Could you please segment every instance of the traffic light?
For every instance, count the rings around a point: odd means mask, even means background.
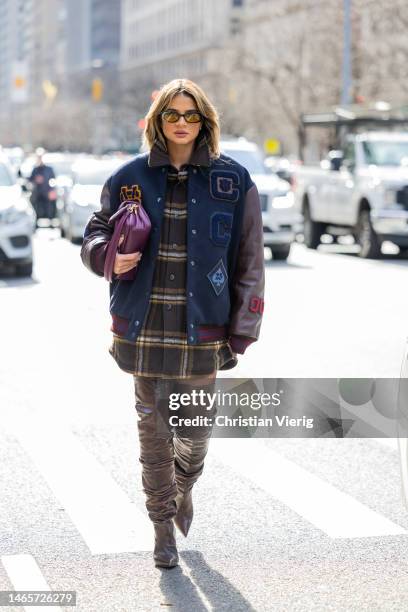
[[[103,82],[101,78],[94,78],[92,81],[92,100],[95,102],[100,102],[103,96]]]

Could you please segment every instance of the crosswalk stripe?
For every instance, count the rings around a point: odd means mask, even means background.
[[[34,558],[29,554],[18,554],[14,555],[5,555],[1,556],[1,560],[4,567],[13,586],[14,590],[21,591],[49,591],[51,590]],[[27,612],[43,612],[45,606],[33,606],[31,605],[22,607]],[[52,612],[62,612],[61,606],[50,606],[46,605],[45,610]]]
[[[348,538],[393,535],[406,535],[408,532],[400,526],[366,506],[351,496],[341,491],[334,486],[277,453],[267,448],[257,439],[225,439],[213,439],[210,447],[219,460],[272,495],[332,538]]]
[[[153,524],[129,499],[125,493],[98,461],[91,455],[71,432],[55,423],[44,424],[37,419],[31,423],[17,424],[12,425],[13,433],[36,465],[56,497],[64,507],[84,539],[92,554],[150,551],[153,545]]]

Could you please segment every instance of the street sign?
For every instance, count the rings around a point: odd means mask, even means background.
[[[12,103],[26,103],[28,100],[28,69],[26,61],[17,61],[12,63],[11,78],[11,95],[10,95]]]
[[[281,144],[279,140],[275,139],[266,139],[264,142],[264,149],[266,154],[273,155],[278,155],[280,152],[280,148]]]
[[[92,85],[91,90],[92,100],[95,102],[100,102],[103,96],[103,91],[104,87],[103,82],[101,78],[97,77],[92,80]]]

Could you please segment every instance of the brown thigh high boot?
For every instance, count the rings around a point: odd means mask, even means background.
[[[173,567],[178,564],[178,556],[172,519],[176,513],[175,499],[177,492],[175,477],[174,462],[173,434],[163,429],[157,410],[157,379],[152,378],[135,376],[136,409],[138,416],[138,429],[140,445],[140,462],[142,466],[142,482],[144,491],[146,495],[146,506],[148,514],[154,525],[155,533],[154,562],[157,567]]]
[[[174,518],[174,522],[182,534],[186,537],[190,528],[193,517],[192,490],[194,484],[202,474],[204,467],[204,460],[207,453],[213,424],[186,428],[177,428],[174,436],[175,466],[175,474],[177,485],[177,495],[176,500],[177,512]],[[195,388],[198,392],[202,390],[206,393],[214,393],[215,376],[198,377],[181,382],[176,385],[177,389],[173,386],[173,392],[190,393]],[[208,400],[198,406],[180,407],[179,416],[193,417],[199,415],[214,419],[216,412],[216,408],[207,411]]]

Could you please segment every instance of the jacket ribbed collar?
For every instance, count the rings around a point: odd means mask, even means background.
[[[196,145],[187,164],[194,165],[210,166],[210,153],[206,138],[204,134],[196,138]],[[154,167],[166,165],[172,165],[170,161],[167,149],[159,140],[156,140],[153,145],[150,151],[148,161],[149,167]]]

